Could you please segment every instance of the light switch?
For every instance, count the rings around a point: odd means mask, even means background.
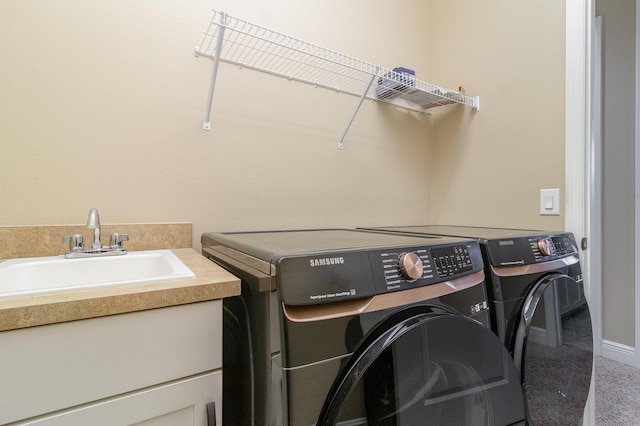
[[[545,197],[544,206],[545,210],[548,210],[553,209],[554,204],[553,201],[553,197],[554,196],[546,194]]]
[[[560,190],[556,188],[557,189],[540,189],[540,215],[560,215]]]

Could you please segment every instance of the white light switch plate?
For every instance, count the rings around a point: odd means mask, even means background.
[[[556,188],[557,189],[540,189],[540,215],[560,215],[560,190]]]

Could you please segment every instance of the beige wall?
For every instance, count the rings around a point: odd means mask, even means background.
[[[0,3],[0,51],[4,53],[0,70],[0,225],[73,224],[85,222],[89,208],[98,207],[104,223],[192,222],[195,246],[204,231],[405,224],[434,222],[529,227],[562,228],[563,217],[538,217],[538,188],[564,187],[564,6],[553,0],[527,5],[504,0],[491,2],[400,0],[391,5],[387,2],[327,0],[313,5],[295,0],[243,1],[135,1],[5,0]],[[345,150],[337,150],[337,141],[357,103],[356,98],[221,64],[214,99],[212,132],[200,130],[212,63],[211,59],[192,55],[211,16],[211,7],[387,67],[404,66],[417,70],[417,78],[446,86],[462,84],[469,94],[482,97],[479,113],[455,106],[430,116],[418,116],[366,101],[345,140]]]
[[[424,222],[429,212],[430,127],[428,117],[415,117],[378,104],[365,103],[346,139],[343,152],[336,144],[359,99],[222,64],[214,99],[212,132],[201,129],[212,64],[210,58],[195,58],[193,52],[209,22],[212,6],[311,41],[382,64],[411,66],[419,71],[419,78],[429,78],[429,8],[420,1],[401,0],[396,7],[414,10],[400,19],[390,19],[386,3],[352,2],[348,6],[337,0],[310,8],[307,2],[281,0],[262,2],[215,1],[93,1],[87,2],[38,0],[30,2],[10,0],[0,2],[0,51],[4,52],[0,74],[0,140],[2,156],[0,206],[0,225],[83,223],[90,207],[97,207],[106,223],[173,221],[193,222],[195,243],[203,231],[365,225]],[[398,43],[390,34],[406,34],[409,27],[412,43]]]
[[[447,0],[433,2],[433,44],[433,78],[445,85],[463,84],[469,92],[480,94],[481,109],[476,115],[460,110],[444,111],[434,118],[434,129],[431,212],[434,223],[443,223],[562,230],[564,226],[564,216],[539,216],[539,189],[560,188],[564,200],[565,159],[564,154],[565,3],[552,0],[531,2]]]

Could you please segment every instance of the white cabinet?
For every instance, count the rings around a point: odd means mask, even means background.
[[[209,424],[207,417],[207,404],[214,401],[216,406],[221,407],[220,393],[215,390],[220,388],[222,383],[222,372],[213,372],[198,376],[108,399],[33,420],[19,423],[19,424],[39,426],[82,426],[86,425],[99,426],[125,425],[148,426],[170,426],[205,425]],[[209,423],[214,424],[212,419]]]
[[[10,331],[0,333],[0,424],[67,425],[208,425],[206,404],[215,402],[217,423],[221,425],[222,361],[222,301],[217,300],[199,303]]]

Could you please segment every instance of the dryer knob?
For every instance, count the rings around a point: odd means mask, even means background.
[[[538,240],[537,245],[539,250],[543,256],[549,256],[555,254],[555,248],[553,243],[551,239],[549,238],[546,238]]]
[[[410,252],[400,254],[399,260],[400,274],[406,279],[410,281],[414,281],[421,277],[423,273],[423,265],[422,261],[416,253]]]

